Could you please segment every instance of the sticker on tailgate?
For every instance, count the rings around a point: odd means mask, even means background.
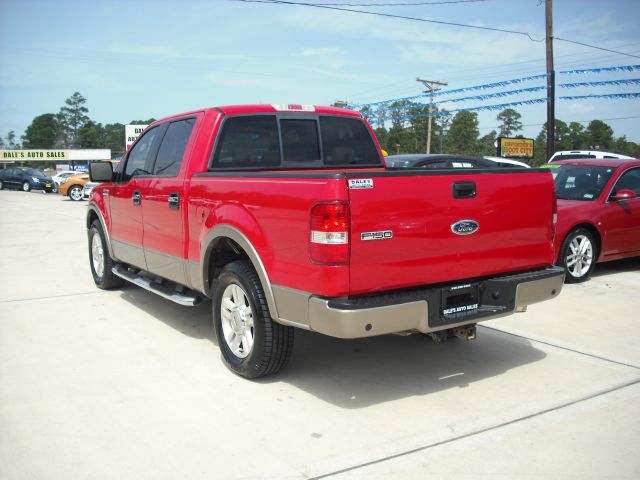
[[[349,189],[369,189],[374,187],[373,179],[349,179],[348,182]]]

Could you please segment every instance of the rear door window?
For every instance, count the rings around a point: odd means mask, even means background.
[[[189,118],[172,122],[167,129],[159,149],[153,171],[153,175],[170,176],[175,176],[178,174],[189,139],[195,122],[195,118]]]

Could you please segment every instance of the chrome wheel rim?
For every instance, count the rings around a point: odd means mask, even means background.
[[[80,200],[82,197],[82,189],[78,187],[73,187],[70,191],[70,197],[74,200]]]
[[[593,262],[593,247],[589,238],[584,235],[578,235],[570,241],[566,259],[566,264],[568,272],[575,278],[579,278],[587,274]]]
[[[238,284],[231,284],[224,290],[221,301],[221,321],[224,339],[228,347],[235,356],[239,358],[246,358],[251,353],[254,342],[254,331],[253,314],[248,297],[243,289]]]
[[[91,245],[92,261],[94,271],[97,277],[100,279],[103,277],[104,271],[104,251],[100,235],[96,232],[93,236]]]
[[[22,186],[23,191],[28,192],[30,190],[30,186],[28,182],[24,182]]]

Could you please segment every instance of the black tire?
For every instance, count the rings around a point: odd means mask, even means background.
[[[217,340],[226,366],[235,373],[245,378],[253,379],[277,373],[288,363],[293,349],[294,329],[277,323],[270,317],[265,294],[257,274],[248,261],[234,261],[224,267],[216,282],[213,292],[213,319]]]
[[[30,192],[31,190],[31,186],[28,181],[24,181],[22,185],[22,190],[25,192]]]
[[[92,275],[95,283],[98,288],[105,290],[115,289],[121,287],[124,283],[123,279],[113,274],[112,270],[114,263],[109,254],[102,226],[98,220],[94,220],[88,232],[89,262]],[[101,257],[102,261],[95,257]]]
[[[3,190],[4,189],[4,185],[2,180],[0,180],[0,190]]]
[[[565,269],[565,283],[577,283],[584,282],[592,272],[595,266],[598,257],[597,244],[593,234],[588,230],[584,228],[576,228],[567,235],[562,244],[557,264]]]
[[[83,187],[79,185],[73,185],[73,186],[69,188],[68,193],[69,198],[73,201],[78,201],[82,200],[82,191]]]

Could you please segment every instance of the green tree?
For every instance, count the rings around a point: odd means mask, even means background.
[[[108,124],[104,125],[103,135],[104,133],[102,148],[109,148],[111,151],[112,157],[120,156],[124,153],[125,145],[125,128],[124,124],[118,123]]]
[[[559,119],[555,119],[555,132],[554,143],[556,151],[563,150],[570,150],[572,147],[571,139],[570,130],[569,126],[563,121]]]
[[[78,130],[77,135],[77,140],[76,145],[80,148],[94,149],[103,147],[105,142],[104,140],[105,133],[102,124],[89,121]]]
[[[611,149],[614,141],[612,128],[604,122],[599,120],[592,120],[587,127],[589,145],[595,149],[607,150]]]
[[[574,150],[587,149],[588,147],[588,136],[583,125],[577,122],[571,122],[569,125],[570,149]]]
[[[480,138],[479,142],[480,146],[480,151],[478,152],[482,155],[491,156],[496,156],[496,149],[497,133],[494,129],[491,132],[484,136]]]
[[[58,138],[60,127],[54,114],[49,113],[40,115],[34,118],[32,122],[27,128],[22,138],[24,148],[30,149],[49,148],[57,148],[56,141]]]
[[[409,141],[412,146],[411,153],[426,152],[426,145],[428,126],[428,119],[429,109],[428,105],[413,103],[408,110],[408,114],[411,118],[409,120],[410,127],[409,128]],[[432,126],[431,151],[434,151],[435,135],[434,136],[436,122],[435,117],[432,120]]]
[[[61,107],[60,111],[57,116],[57,120],[61,128],[61,137],[64,147],[78,147],[80,142],[79,135],[79,131],[89,123],[90,119],[87,114],[89,109],[85,106],[86,100],[79,92],[75,92],[73,95],[65,100],[65,106]]]
[[[496,118],[496,119],[502,123],[499,127],[499,136],[504,137],[511,137],[513,134],[522,130],[523,126],[521,120],[521,114],[514,109],[508,108],[499,113]]]
[[[8,132],[5,138],[0,138],[0,147],[3,149],[7,149],[12,150],[19,149],[22,147],[18,141],[15,133],[16,132],[12,130]]]
[[[617,153],[627,155],[636,158],[640,158],[640,147],[637,143],[631,142],[626,139],[626,135],[618,138],[614,141],[612,150]]]
[[[446,140],[447,152],[452,154],[473,155],[478,155],[480,148],[478,138],[479,134],[477,112],[460,111],[453,117],[449,131]]]

